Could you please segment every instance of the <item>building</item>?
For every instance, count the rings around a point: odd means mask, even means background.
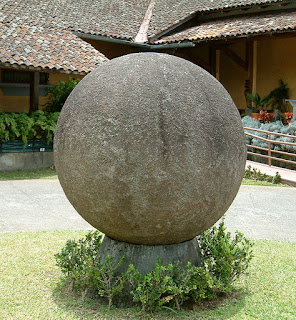
[[[239,110],[243,112],[248,103],[244,92],[249,91],[264,96],[277,87],[280,79],[289,85],[291,99],[296,99],[296,79],[294,73],[296,61],[294,57],[296,49],[296,1],[286,0],[203,0],[198,1],[148,0],[71,0],[45,0],[41,2],[36,0],[2,0],[0,6],[0,108],[6,111],[19,111],[30,106],[32,110],[37,107],[37,88],[39,83],[39,95],[43,95],[42,86],[56,84],[58,80],[72,76],[81,77],[105,60],[129,53],[145,51],[165,52],[185,58],[205,68],[221,81],[231,95]],[[24,86],[17,85],[26,77],[26,97]],[[40,97],[39,106],[45,101],[46,97]],[[11,83],[15,84],[15,89],[11,90]],[[28,93],[30,81],[31,94]]]

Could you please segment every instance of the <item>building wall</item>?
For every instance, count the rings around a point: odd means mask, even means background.
[[[296,51],[296,40],[295,36],[290,38],[271,40],[258,41],[258,66],[257,87],[257,91],[260,95],[264,96],[270,93],[270,91],[279,86],[279,80],[282,79],[286,83],[290,89],[290,99],[296,99],[296,61],[295,57]]]
[[[5,95],[4,96],[3,91],[0,87],[0,110],[6,112],[15,112],[28,111],[29,109],[30,101],[30,97],[28,96],[21,96]],[[84,77],[80,75],[67,74],[63,73],[59,73],[55,72],[57,73],[49,73],[49,84],[52,85],[57,85],[59,81],[67,81],[71,77],[77,79],[81,79]],[[42,107],[48,100],[48,96],[46,97],[40,97],[39,100],[40,109],[42,109]],[[0,83],[1,81],[1,70],[0,68]]]
[[[257,40],[257,63],[256,92],[262,97],[266,96],[274,89],[279,86],[279,80],[282,79],[286,84],[287,82],[290,89],[290,99],[296,99],[296,61],[295,57],[296,49],[296,39],[293,37],[287,38],[264,40]],[[238,109],[242,110],[246,108],[246,101],[244,95],[244,85],[245,81],[248,77],[248,73],[222,52],[221,55],[221,76],[220,80],[232,97],[238,108]],[[245,45],[242,41],[230,46],[230,48],[244,59],[244,51]],[[289,103],[287,106],[288,110],[292,109]]]
[[[219,80],[230,94],[238,109],[240,110],[244,110],[247,104],[244,93],[245,89],[245,82],[248,78],[248,73],[240,66],[229,57],[221,50],[220,57],[220,78]],[[230,46],[230,49],[233,51],[243,59],[245,60],[245,43],[241,42]]]

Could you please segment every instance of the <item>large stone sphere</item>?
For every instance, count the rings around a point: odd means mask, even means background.
[[[213,225],[226,211],[237,194],[244,172],[246,155],[244,134],[239,113],[230,96],[220,83],[206,71],[191,62],[171,55],[156,53],[141,53],[127,55],[107,62],[86,76],[71,93],[62,110],[58,123],[54,142],[55,152],[55,163],[61,184],[68,199],[83,218],[96,228],[116,240],[139,244],[173,244],[191,239]]]

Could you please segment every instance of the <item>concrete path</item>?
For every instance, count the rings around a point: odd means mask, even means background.
[[[16,180],[12,181],[0,181],[0,232],[34,231],[49,230],[74,230],[91,229],[92,227],[77,214],[66,198],[60,185],[58,180]],[[247,237],[255,239],[286,240],[296,242],[296,188],[265,187],[257,186],[242,186],[235,200],[226,215],[226,224],[229,231],[233,232],[236,230],[243,232]]]

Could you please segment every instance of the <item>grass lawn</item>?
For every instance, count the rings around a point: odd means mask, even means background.
[[[57,174],[55,170],[54,169],[46,168],[47,169],[31,170],[23,170],[8,172],[0,172],[0,180],[7,180],[26,179],[55,179],[57,178]]]
[[[177,313],[167,310],[153,314],[142,314],[138,309],[121,309],[113,308],[109,311],[97,302],[88,300],[84,301],[66,290],[65,288],[61,289],[60,278],[61,274],[59,268],[55,266],[54,254],[64,245],[66,240],[70,238],[81,238],[86,231],[56,231],[54,232],[11,233],[0,233],[0,319],[24,320],[28,319],[41,320],[75,319],[79,320],[98,319],[182,319],[198,320],[204,319],[213,320],[217,319],[238,320],[246,319],[275,320],[296,319],[296,243],[268,241],[256,241],[254,248],[254,258],[251,264],[249,275],[242,278],[237,284],[237,292],[228,298],[218,300],[209,304],[205,303],[192,310],[184,311]]]
[[[263,181],[259,181],[243,178],[242,183],[244,185],[254,185],[265,186],[282,187],[291,187],[290,185],[284,184],[278,183],[280,184],[274,184],[270,182]]]

